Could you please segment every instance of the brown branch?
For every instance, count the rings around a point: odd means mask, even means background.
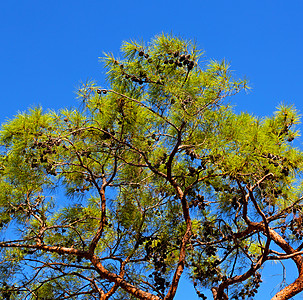
[[[265,176],[252,187],[247,187],[247,188],[249,192],[250,199],[252,200],[253,204],[255,207],[260,216],[262,217],[263,221],[266,230],[266,234],[267,240],[266,238],[266,243],[262,256],[262,260],[261,264],[266,261],[267,256],[269,252],[269,248],[271,240],[270,235],[269,229],[269,225],[267,219],[265,215],[259,206],[257,202],[254,197],[253,193],[253,189],[257,186],[268,177],[269,174]]]
[[[298,251],[291,254],[288,254],[280,253],[276,251],[271,250],[270,253],[273,253],[277,255],[278,256],[270,256],[269,255],[268,260],[280,260],[287,259],[295,257],[293,256],[302,255],[303,253],[303,251]]]
[[[95,267],[97,271],[101,276],[104,279],[106,279],[111,282],[118,283],[116,284],[130,294],[142,300],[161,300],[159,297],[148,292],[142,290],[129,283],[122,278],[118,275],[110,272],[106,269],[104,268],[99,259],[96,255],[93,255],[90,260]]]
[[[105,189],[106,181],[104,177],[102,187],[100,188],[99,193],[101,197],[101,219],[99,225],[99,227],[96,233],[89,246],[89,250],[88,251],[90,256],[92,256],[99,241],[102,235],[106,221],[106,206]]]
[[[172,163],[175,156],[182,141],[182,131],[186,124],[184,121],[178,130],[178,133],[177,142],[175,145],[175,146],[169,156],[168,160],[166,164],[167,168],[167,178],[170,182],[172,179]]]
[[[178,264],[173,277],[169,290],[167,294],[164,298],[164,300],[172,300],[174,297],[176,293],[180,279],[184,269],[185,263],[186,247],[191,237],[192,233],[192,226],[191,219],[190,217],[188,204],[180,187],[176,186],[177,191],[179,196],[180,197],[182,206],[183,214],[186,224],[186,230],[181,243],[179,258]]]
[[[69,254],[87,258],[88,260],[89,258],[89,253],[86,251],[79,250],[71,247],[55,246],[49,246],[42,244],[31,244],[33,245],[17,243],[9,242],[1,242],[0,244],[0,248],[6,248],[4,247],[13,248],[23,248],[39,250],[50,252],[54,252],[60,254]]]

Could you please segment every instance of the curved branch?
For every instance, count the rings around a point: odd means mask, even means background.
[[[96,233],[89,246],[89,250],[88,251],[90,256],[92,256],[99,241],[102,235],[106,221],[106,207],[105,188],[106,182],[104,178],[103,182],[104,181],[101,188],[100,187],[99,193],[101,197],[101,219],[99,225],[99,227]]]
[[[129,283],[122,278],[118,275],[110,272],[106,269],[104,268],[99,259],[96,255],[93,255],[90,260],[95,267],[97,271],[103,279],[107,279],[108,281],[116,283],[116,284],[130,294],[141,300],[161,300],[159,297],[148,292],[142,290]]]

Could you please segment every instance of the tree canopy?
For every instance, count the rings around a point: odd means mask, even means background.
[[[301,176],[303,164],[303,153],[292,144],[299,135],[296,126],[299,122],[299,114],[293,106],[281,105],[271,117],[257,117],[247,113],[236,113],[230,103],[230,97],[249,88],[245,80],[235,78],[227,62],[208,61],[193,42],[162,33],[147,44],[132,41],[122,43],[120,59],[109,53],[103,59],[107,73],[107,86],[101,87],[94,82],[88,82],[79,89],[80,107],[46,112],[38,107],[19,114],[2,125],[0,136],[1,146],[0,169],[0,203],[1,255],[0,272],[2,299],[122,299],[173,300],[182,276],[191,281],[200,299],[206,299],[205,290],[212,290],[213,300],[230,299],[253,299],[262,281],[262,268],[268,260],[293,260],[298,270],[298,279],[277,293],[272,299],[288,299],[303,290],[302,223],[302,191]]]

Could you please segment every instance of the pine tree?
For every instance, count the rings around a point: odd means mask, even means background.
[[[291,144],[299,134],[296,128],[300,118],[294,107],[281,105],[272,117],[261,118],[245,113],[236,114],[229,103],[230,97],[249,88],[245,80],[235,78],[226,62],[209,61],[200,65],[199,60],[203,54],[193,43],[173,36],[161,34],[146,45],[132,41],[123,43],[120,59],[109,53],[103,59],[107,73],[107,87],[101,87],[91,81],[78,90],[83,106],[78,109],[45,112],[40,108],[30,109],[3,124],[0,135],[2,150],[0,160],[0,202],[1,256],[0,269],[1,291],[3,299],[123,299],[174,300],[181,276],[186,276],[190,279],[199,297],[205,299],[204,290],[211,289],[214,300],[229,299],[253,299],[261,283],[262,268],[267,261],[289,259],[295,262],[299,275],[295,282],[287,286],[275,295],[273,299],[288,299],[303,290],[302,226],[302,152]]]

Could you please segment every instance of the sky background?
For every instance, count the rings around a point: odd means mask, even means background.
[[[81,82],[94,79],[103,87],[108,87],[105,81],[105,72],[99,58],[105,52],[112,52],[118,56],[122,41],[131,39],[148,41],[154,36],[163,32],[172,33],[183,38],[195,40],[199,48],[204,49],[205,55],[203,59],[229,60],[236,76],[248,78],[252,90],[247,94],[243,93],[231,99],[237,111],[246,111],[260,117],[269,116],[280,103],[293,104],[302,114],[303,48],[303,1],[260,0],[234,1],[215,0],[161,1],[157,0],[147,1],[56,0],[11,0],[7,1],[1,0],[0,5],[0,71],[0,99],[1,105],[0,120],[1,124],[18,113],[39,104],[45,109],[58,109],[68,107],[79,107],[80,103],[75,97],[75,93]],[[265,267],[263,280],[265,285],[254,299],[259,300],[270,299],[279,286],[283,270],[280,264],[270,264]],[[189,285],[183,282],[175,300],[188,299],[199,299]],[[287,272],[287,281],[291,282],[296,274],[295,266],[291,265]],[[302,149],[302,139],[295,144]],[[292,299],[303,299],[301,294]]]

